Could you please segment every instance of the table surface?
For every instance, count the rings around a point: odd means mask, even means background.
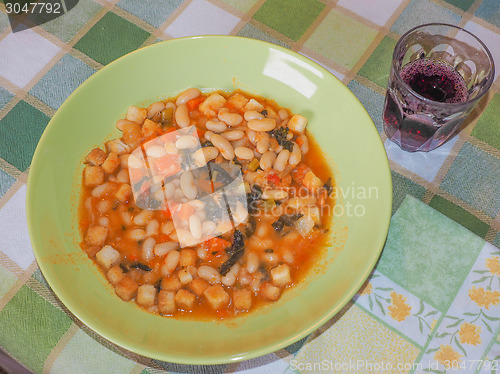
[[[26,184],[32,155],[45,126],[63,102],[84,80],[113,60],[140,47],[177,37],[208,34],[236,35],[264,40],[292,49],[319,63],[340,79],[358,98],[370,114],[386,148],[393,177],[393,214],[406,196],[410,195],[437,210],[496,247],[500,247],[500,78],[500,2],[496,0],[158,0],[80,0],[72,9],[69,1],[65,2],[67,13],[40,26],[13,33],[5,5],[0,4],[0,330],[5,327],[4,313],[17,298],[23,299],[29,308],[18,313],[36,312],[45,308],[57,308],[61,315],[54,321],[37,321],[56,327],[50,337],[43,337],[43,346],[35,345],[34,357],[21,360],[35,372],[57,372],[54,366],[72,343],[83,350],[89,344],[99,354],[116,361],[117,372],[150,373],[167,371],[232,372],[245,369],[271,373],[286,370],[276,362],[288,364],[300,350],[305,340],[255,361],[212,367],[187,367],[158,362],[126,352],[103,339],[85,327],[61,306],[44,280],[33,256],[26,226],[25,205]],[[398,38],[411,27],[428,22],[444,22],[461,26],[479,36],[490,49],[499,68],[492,89],[470,116],[467,125],[455,138],[431,153],[405,153],[387,139],[382,130],[382,110],[392,52]],[[20,325],[16,339],[6,340],[0,335],[0,345],[20,359],[17,349],[31,339],[29,326]]]

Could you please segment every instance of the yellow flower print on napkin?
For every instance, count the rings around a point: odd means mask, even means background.
[[[462,355],[458,354],[450,345],[440,345],[440,346],[439,350],[435,353],[434,358],[437,361],[443,365],[450,366],[459,362]]]
[[[475,345],[481,344],[480,331],[481,333],[481,327],[471,323],[463,322],[460,327],[458,332],[460,343],[466,344]]]
[[[490,273],[497,276],[500,276],[500,257],[496,256],[493,257],[486,260],[486,266],[489,270]]]
[[[359,295],[370,295],[372,293],[373,289],[373,287],[371,283],[370,282],[366,282],[362,287],[360,290]]]
[[[500,292],[496,291],[486,290],[483,287],[477,288],[473,286],[469,291],[469,296],[478,306],[487,308],[488,310],[490,305],[498,305],[500,301]]]
[[[391,294],[391,305],[388,306],[389,313],[392,318],[400,322],[405,320],[410,314],[411,308],[406,302],[407,298],[402,295],[398,294],[394,291]]]

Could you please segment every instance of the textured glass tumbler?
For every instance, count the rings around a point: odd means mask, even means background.
[[[394,51],[386,96],[383,116],[384,122],[384,130],[388,138],[397,144],[405,151],[429,151],[443,144],[456,132],[460,125],[491,86],[494,79],[494,64],[491,54],[485,45],[476,37],[462,28],[445,24],[426,24],[412,29],[403,35],[397,43]]]

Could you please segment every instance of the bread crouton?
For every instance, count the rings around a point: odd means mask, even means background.
[[[187,310],[191,310],[193,306],[196,299],[196,296],[189,291],[184,289],[181,289],[177,291],[177,292],[174,299],[177,306],[183,309]]]
[[[119,252],[109,245],[105,245],[96,255],[96,261],[106,270],[119,263],[121,257]]]
[[[165,290],[161,290],[158,294],[158,305],[160,313],[165,314],[171,314],[175,312],[176,311],[175,298],[175,293],[172,291]]]
[[[232,104],[235,107],[239,109],[243,109],[246,104],[247,104],[249,100],[245,97],[242,95],[238,93],[234,93],[228,100],[228,102]]]
[[[86,160],[90,165],[95,166],[100,166],[106,159],[106,152],[99,148],[95,148],[86,156]]]
[[[146,307],[150,307],[154,305],[155,305],[157,290],[153,285],[149,284],[144,284],[140,286],[139,286],[137,290],[137,295],[136,300],[139,305]]]
[[[117,284],[121,281],[125,275],[122,268],[118,265],[114,265],[107,271],[106,276],[110,283],[115,286]]]
[[[89,165],[85,167],[84,172],[84,184],[87,186],[96,186],[102,184],[104,181],[104,175],[105,177],[104,170],[99,166],[91,166]]]
[[[108,230],[106,227],[100,226],[90,226],[87,231],[85,238],[85,242],[90,245],[100,246],[104,245],[106,238],[107,238]]]
[[[180,257],[179,264],[181,268],[185,268],[191,266],[196,266],[197,256],[197,252],[193,249],[181,249],[180,252]]]
[[[128,200],[129,200],[132,195],[132,189],[130,185],[125,183],[122,183],[115,193],[115,196],[119,201],[124,202]]]
[[[121,161],[117,154],[113,152],[109,153],[105,161],[103,162],[101,166],[104,171],[109,174],[111,174],[115,172],[118,167],[121,163]]]
[[[189,284],[188,287],[195,295],[200,296],[202,295],[204,291],[208,288],[210,284],[205,280],[200,278],[195,278],[197,279],[193,279]]]
[[[147,117],[148,112],[146,108],[141,108],[134,106],[130,106],[127,111],[126,118],[128,120],[139,124],[143,124],[143,123]]]
[[[179,280],[182,285],[185,285],[189,283],[194,279],[188,269],[181,269],[178,273]]]
[[[149,119],[146,119],[143,124],[142,127],[142,133],[143,137],[147,138],[153,136],[157,134],[161,128],[160,124]]]
[[[162,277],[161,285],[161,289],[172,291],[176,291],[180,289],[182,285],[178,277],[174,275],[170,275],[163,278]]]
[[[271,277],[274,285],[278,287],[283,287],[291,283],[292,281],[290,273],[290,269],[288,265],[286,264],[282,264],[275,267],[270,270]]]
[[[254,111],[261,112],[264,108],[264,106],[254,99],[252,98],[244,107],[245,111]]]
[[[221,308],[221,307],[225,306],[229,303],[230,299],[229,295],[220,284],[216,284],[208,287],[203,293],[203,294],[209,303],[212,308],[216,310]]]
[[[277,287],[272,285],[271,283],[265,282],[265,284],[264,282],[260,288],[261,292],[261,293],[264,297],[270,300],[275,301],[279,298],[281,293],[281,289]]]
[[[133,299],[136,295],[138,287],[138,284],[133,280],[127,276],[126,276],[119,281],[115,288],[115,290],[116,294],[125,301],[129,301]]]
[[[252,294],[249,290],[243,289],[239,290],[235,290],[233,293],[233,302],[235,309],[242,310],[248,310],[251,308],[252,302]]]

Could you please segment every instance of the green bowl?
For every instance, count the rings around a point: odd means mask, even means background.
[[[391,215],[392,192],[390,171],[385,151],[376,128],[364,108],[350,91],[328,71],[303,56],[275,45],[247,38],[219,36],[202,36],[170,40],[141,49],[117,60],[93,75],[70,96],[53,117],[46,129],[35,152],[28,179],[27,212],[30,237],[39,266],[52,289],[69,310],[85,324],[107,339],[133,352],[156,359],[185,364],[219,364],[257,357],[290,345],[318,328],[340,311],[362,285],[375,265],[383,247]],[[143,105],[159,99],[173,96],[190,87],[198,87],[204,90],[222,89],[230,91],[237,88],[275,100],[280,105],[309,118],[308,127],[331,162],[339,191],[332,229],[331,244],[323,257],[305,281],[287,291],[279,301],[242,317],[223,322],[180,320],[149,314],[132,303],[127,303],[118,298],[105,278],[78,245],[80,238],[77,219],[78,200],[84,156],[94,147],[121,134],[115,127],[115,122],[124,116],[129,105]]]

